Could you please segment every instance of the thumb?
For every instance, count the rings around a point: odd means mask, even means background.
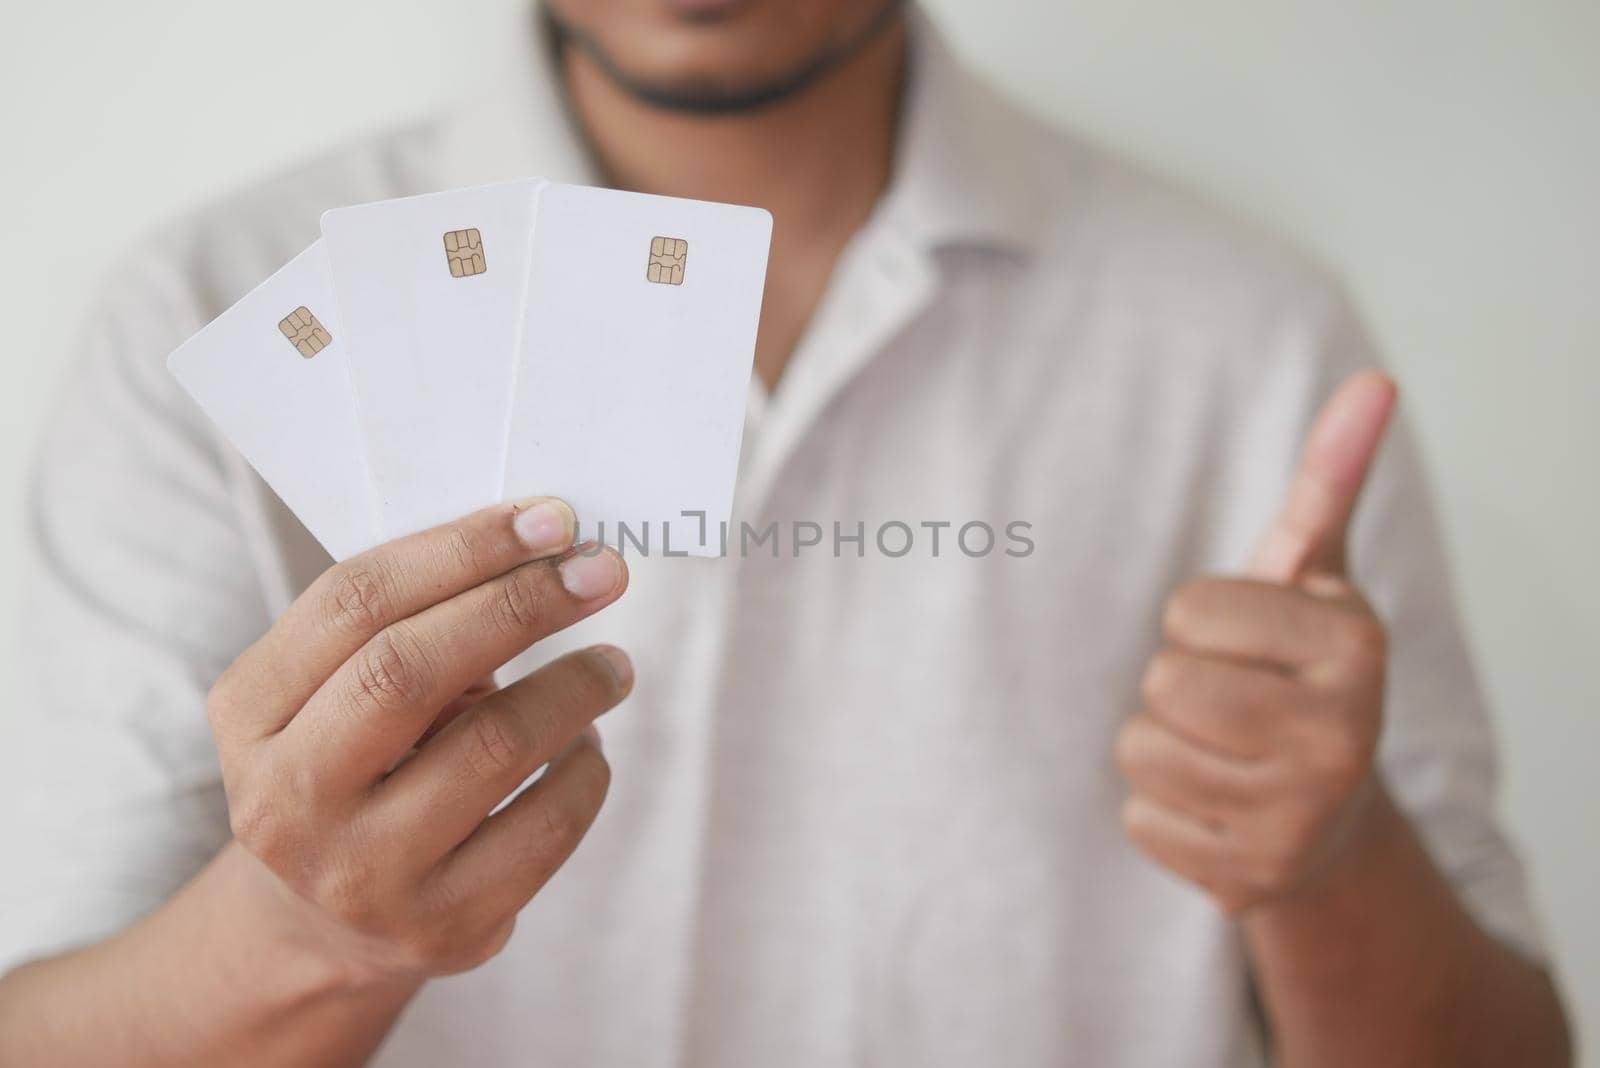
[[[1346,530],[1368,472],[1394,408],[1397,390],[1393,381],[1377,371],[1363,371],[1347,379],[1323,407],[1311,429],[1285,503],[1251,560],[1248,574],[1268,581],[1291,582],[1310,569],[1343,574]]]

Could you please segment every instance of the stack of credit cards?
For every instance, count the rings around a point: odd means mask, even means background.
[[[714,556],[719,524],[729,520],[771,233],[771,218],[761,209],[527,180],[332,209],[322,216],[322,237],[171,354],[168,369],[336,560],[501,500],[556,495],[574,506],[583,535],[616,544],[616,532],[671,524],[672,550]]]

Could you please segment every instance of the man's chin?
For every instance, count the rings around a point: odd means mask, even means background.
[[[901,0],[885,0],[879,14],[855,38],[817,51],[776,72],[734,75],[727,64],[703,63],[704,69],[686,71],[681,68],[670,74],[638,72],[583,28],[565,22],[547,11],[548,24],[558,47],[577,47],[616,86],[635,100],[659,110],[695,115],[732,115],[760,111],[798,95],[850,59],[896,22],[903,7]],[[675,10],[682,10],[684,21],[711,22],[730,20],[747,0],[669,0]],[[691,9],[705,14],[690,14]]]

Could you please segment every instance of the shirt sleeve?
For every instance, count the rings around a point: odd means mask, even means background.
[[[229,837],[218,763],[202,707],[212,679],[268,625],[266,602],[241,531],[233,477],[211,427],[165,371],[165,355],[205,320],[181,273],[154,262],[122,274],[90,322],[77,365],[66,381],[35,459],[28,503],[18,648],[19,695],[0,711],[0,806],[9,856],[0,888],[0,970],[108,936],[160,904],[201,867]]]
[[[1426,848],[1480,926],[1529,958],[1543,962],[1546,955],[1524,868],[1497,811],[1497,761],[1495,733],[1453,591],[1447,551],[1420,452],[1406,416],[1402,391],[1401,412],[1378,457],[1359,505],[1351,532],[1349,559],[1352,577],[1374,605],[1389,633],[1386,721],[1378,758],[1388,787],[1417,830]],[[1337,299],[1321,336],[1322,361],[1303,413],[1306,424],[1345,374],[1377,363],[1359,320]]]

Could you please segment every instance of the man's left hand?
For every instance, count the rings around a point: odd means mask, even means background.
[[[1117,742],[1117,762],[1133,787],[1122,816],[1130,839],[1163,866],[1204,888],[1230,914],[1294,893],[1333,869],[1354,846],[1377,787],[1374,760],[1382,724],[1386,647],[1384,627],[1345,573],[1345,535],[1356,501],[1394,405],[1395,386],[1379,373],[1362,373],[1347,381],[1329,402],[1314,425],[1285,506],[1259,548],[1247,578],[1206,578],[1186,584],[1169,598],[1163,618],[1166,646],[1152,658],[1141,685],[1144,710],[1125,725]]]

